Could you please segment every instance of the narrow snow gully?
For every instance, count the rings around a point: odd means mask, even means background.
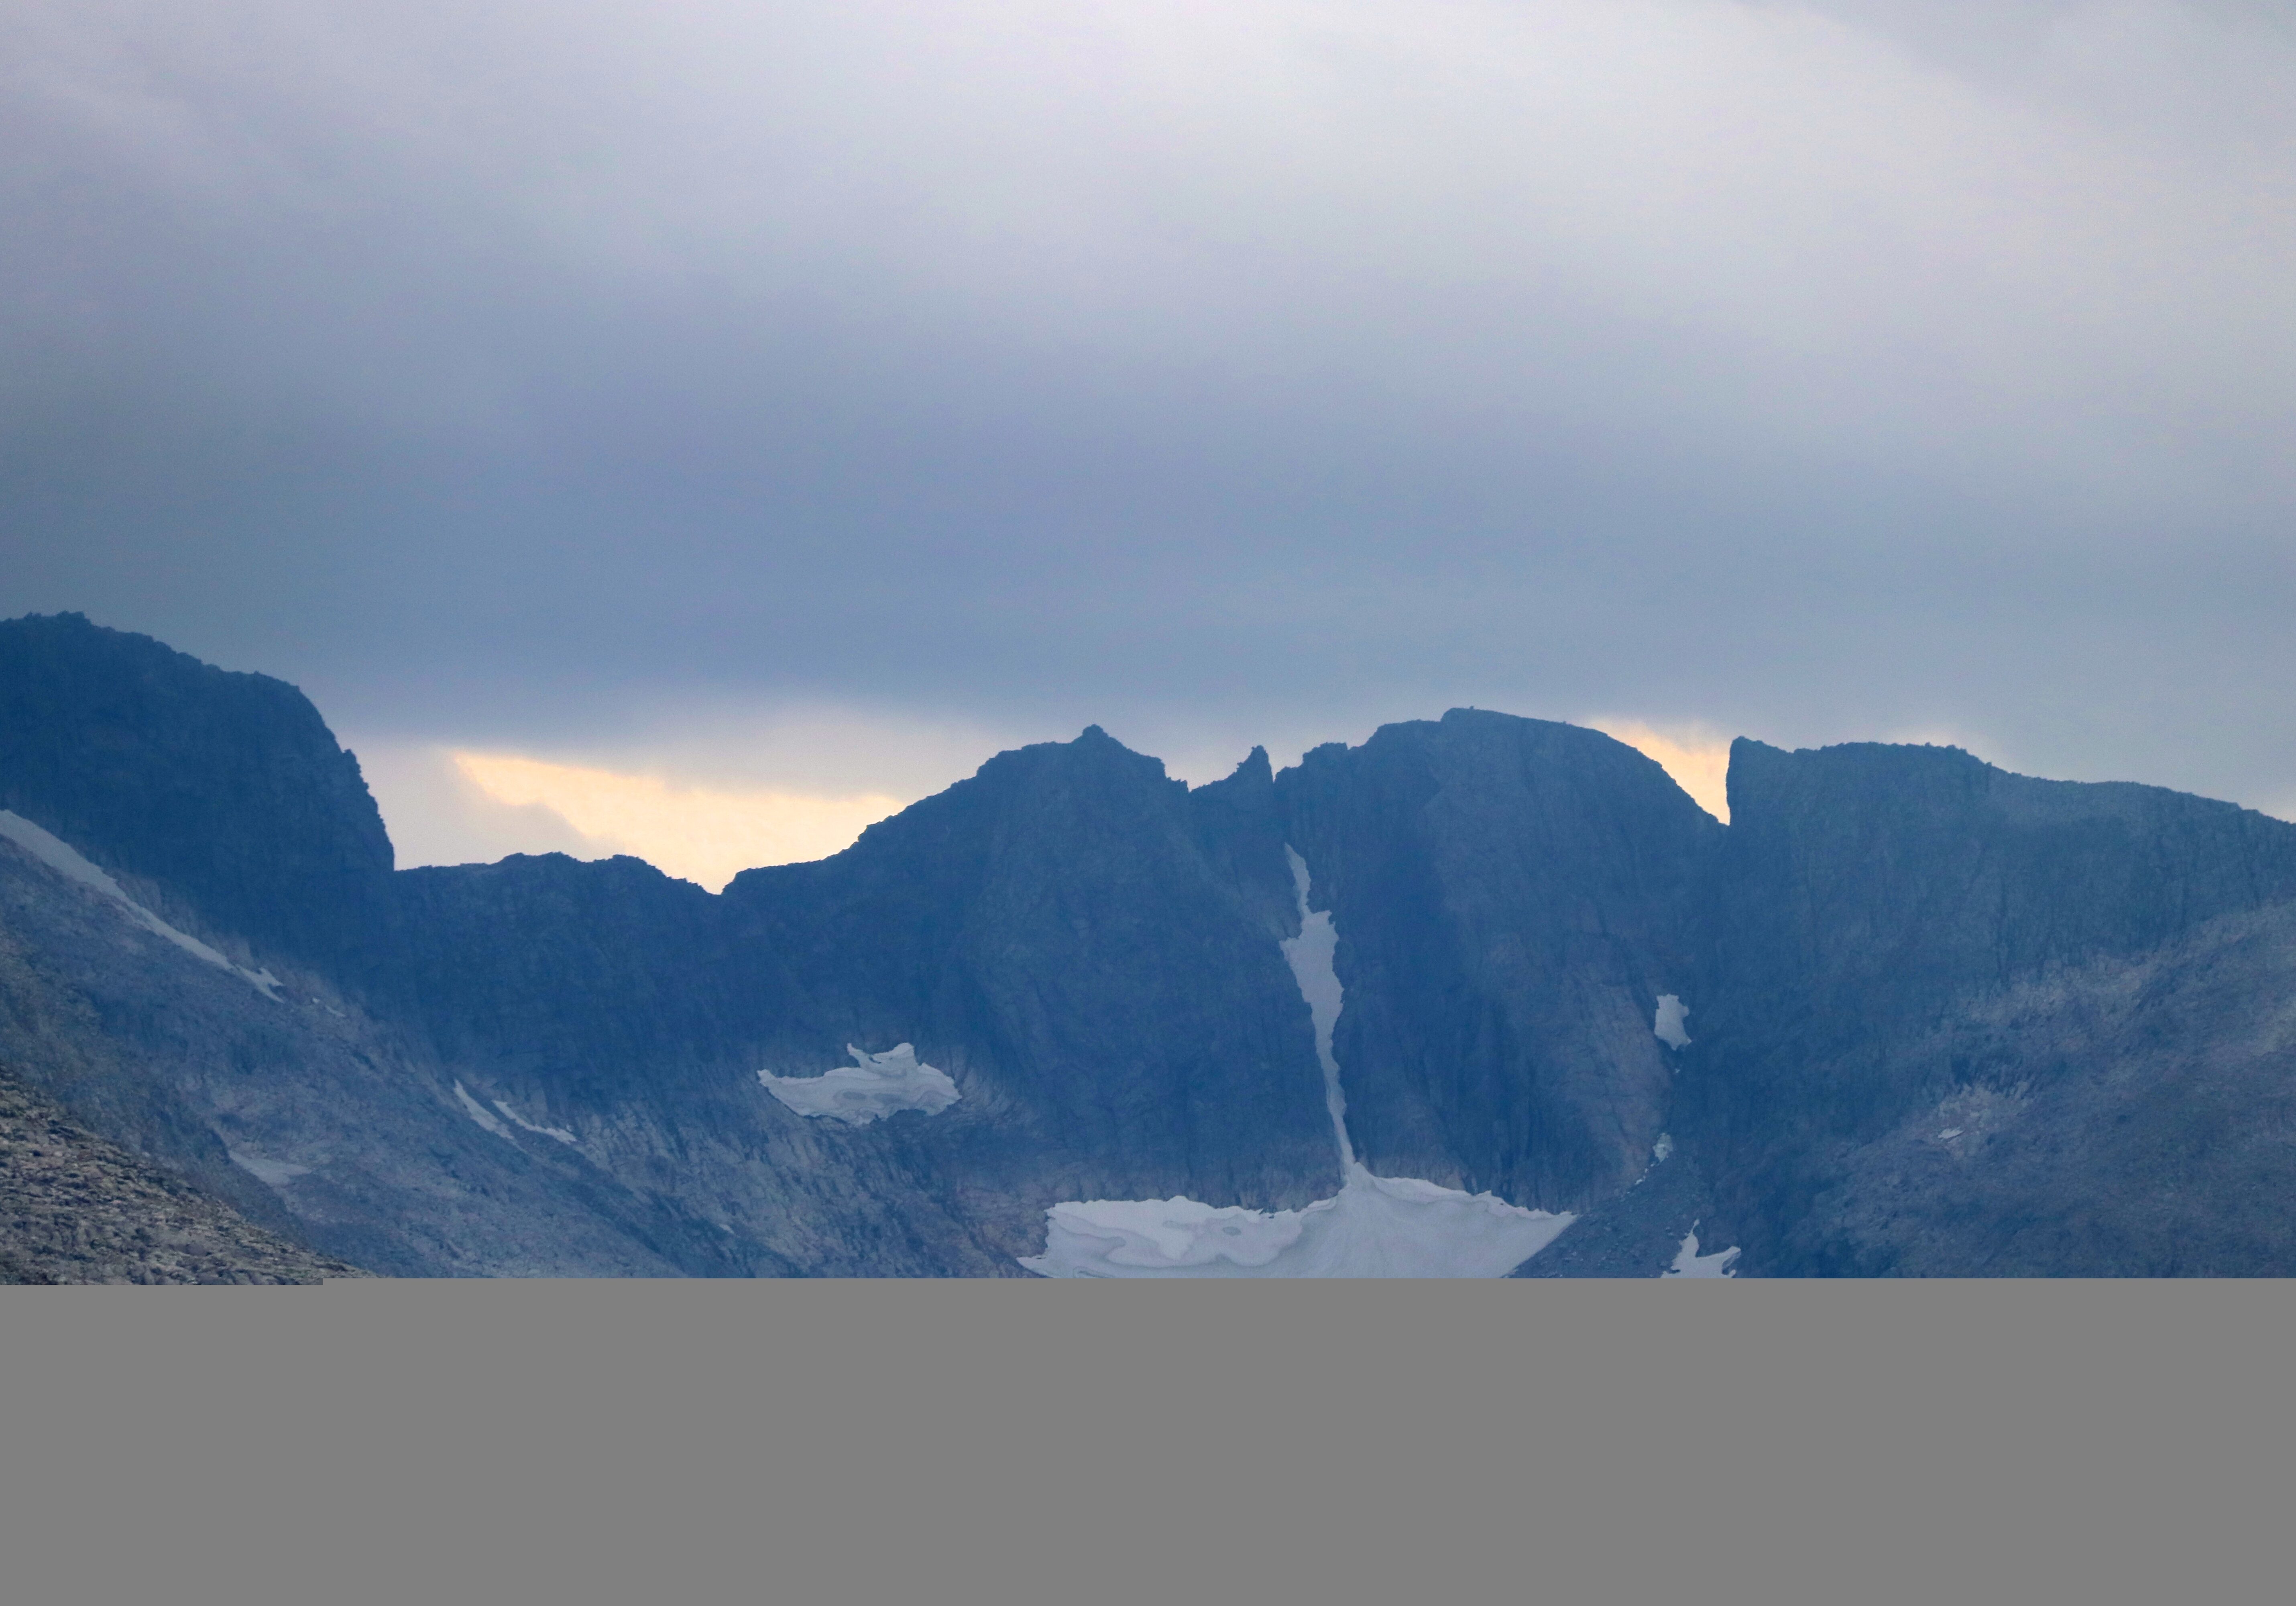
[[[1284,851],[1294,879],[1301,927],[1301,934],[1279,943],[1311,1015],[1316,1051],[1324,1083],[1326,1108],[1332,1120],[1339,1157],[1348,1178],[1360,1169],[1346,1126],[1344,1093],[1333,1050],[1333,1034],[1345,998],[1335,970],[1337,935],[1330,911],[1315,912],[1308,910],[1309,872],[1302,857],[1287,844]]]
[[[65,877],[89,888],[117,903],[135,923],[205,962],[237,975],[275,1002],[282,1001],[279,980],[266,969],[250,970],[238,965],[209,945],[174,927],[130,896],[114,878],[65,842],[36,823],[9,811],[0,809],[0,836],[14,842],[36,859]]]
[[[1302,930],[1280,946],[1309,1009],[1344,1182],[1339,1194],[1294,1211],[1262,1212],[1238,1207],[1216,1207],[1180,1196],[1163,1201],[1093,1200],[1059,1204],[1048,1210],[1046,1249],[1019,1263],[1047,1277],[1359,1277],[1487,1278],[1505,1276],[1557,1238],[1576,1219],[1571,1215],[1522,1209],[1488,1193],[1472,1195],[1421,1180],[1376,1177],[1357,1160],[1347,1130],[1345,1095],[1332,1042],[1345,998],[1334,968],[1337,936],[1331,914],[1308,910],[1309,870],[1300,854],[1287,845]]]

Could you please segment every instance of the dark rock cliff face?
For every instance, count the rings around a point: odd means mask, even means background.
[[[1943,748],[1734,749],[1726,831],[1643,755],[1591,730],[1472,711],[1383,728],[1360,748],[1320,747],[1278,777],[1258,750],[1225,781],[1191,790],[1100,732],[1004,754],[822,862],[749,871],[715,897],[629,858],[587,864],[556,855],[398,873],[357,766],[298,692],[67,616],[0,624],[0,801],[104,865],[133,896],[276,979],[234,971],[17,842],[0,840],[0,1053],[26,1086],[160,1178],[152,1208],[176,1184],[321,1256],[403,1275],[1015,1275],[1058,1200],[1170,1197],[1275,1208],[1328,1197],[1340,1184],[1308,1009],[1277,944],[1300,931],[1289,844],[1335,922],[1345,1001],[1334,1040],[1354,1143],[1370,1168],[1587,1214],[1532,1273],[1650,1275],[1691,1223],[1753,1274],[2295,1273],[2296,826],[2152,787],[2038,782]],[[957,1101],[851,1126],[785,1106],[758,1075],[808,1077],[905,1042],[955,1084]],[[1690,1046],[1668,1049],[1652,1031],[1660,994],[1688,1003]]]
[[[486,1057],[504,1075],[577,1099],[620,1096],[683,1057],[727,1055],[739,1036],[719,900],[633,857],[588,862],[551,855],[514,855],[494,865],[422,868],[396,877],[396,930],[375,989],[398,1012],[424,1023],[447,1059]]]
[[[77,844],[183,926],[246,942],[258,960],[283,959],[355,968],[370,951],[387,910],[392,849],[353,757],[340,749],[315,709],[295,688],[265,676],[221,671],[144,637],[100,628],[75,614],[0,622],[0,804]]]
[[[1670,1103],[1673,1065],[1651,1029],[1660,993],[1694,994],[1693,895],[1723,831],[1649,758],[1594,730],[1456,709],[1439,721],[1385,726],[1360,748],[1319,747],[1275,782],[1292,843],[1311,867],[1313,906],[1333,910],[1346,1002],[1335,1035],[1354,1143],[1374,1173],[1423,1177],[1544,1208],[1576,1208],[1630,1184],[1645,1166]]]
[[[2265,910],[2296,896],[2296,828],[2228,804],[2136,785],[2049,782],[2007,774],[1956,749],[1860,745],[1788,754],[1742,739],[1734,746],[1729,783],[1733,822],[1713,865],[1700,987],[1707,1001],[1683,1081],[1688,1128],[1696,1136],[1726,1227],[1746,1248],[1749,1268],[1776,1273],[1886,1269],[1882,1261],[1809,1228],[1820,1195],[1841,1186],[1851,1155],[1915,1114],[1981,1080],[1963,1030],[2013,990],[2052,976],[2152,951],[2220,918]],[[1985,1058],[1984,1082],[2006,1090],[2041,1073],[2056,1052],[2046,1034],[2034,1035],[2022,1059]]]
[[[150,641],[69,618],[0,627],[9,803],[116,871],[134,895],[280,972],[284,999],[136,935],[118,909],[4,845],[12,930],[64,970],[42,992],[86,1029],[17,1034],[52,1048],[68,1103],[268,1220],[385,1271],[997,1273],[1041,1246],[1045,1207],[1066,1198],[1170,1196],[1281,1208],[1338,1188],[1308,1015],[1275,943],[1297,927],[1265,754],[1197,794],[1100,732],[1004,755],[826,862],[751,872],[718,897],[628,859],[584,864],[557,855],[398,873],[355,764],[291,687],[210,669]],[[963,1099],[938,1116],[906,1112],[859,1129],[799,1115],[771,1097],[757,1073],[808,1076],[905,1042],[957,1082]],[[234,1132],[258,1155],[292,1178],[265,1186],[225,1154]]]
[[[881,1193],[942,1198],[1017,1255],[1037,1248],[1044,1208],[1063,1198],[1191,1196],[1215,1203],[1283,1208],[1329,1194],[1339,1185],[1308,1013],[1276,947],[1267,885],[1283,869],[1264,755],[1259,761],[1259,819],[1239,826],[1218,790],[1208,805],[1095,728],[1073,743],[1034,746],[993,759],[978,776],[870,829],[854,848],[821,862],[746,872],[717,898],[628,859],[587,865],[556,857],[403,874],[403,943],[389,986],[399,1008],[429,1023],[440,1054],[560,1119],[629,1120],[734,1145],[721,1164],[876,1174]],[[880,1053],[903,1042],[956,1081],[963,1099],[932,1118],[906,1114],[850,1133],[792,1113],[765,1094],[756,1073],[814,1076],[847,1062],[849,1045]],[[642,1165],[706,1215],[737,1209],[739,1186],[688,1159]]]
[[[975,777],[868,830],[852,850],[819,863],[746,872],[724,894],[734,948],[758,997],[787,1001],[750,1016],[758,1062],[824,1069],[851,1042],[875,1049],[910,1040],[985,1105],[1013,1112],[1035,1166],[1087,1167],[1115,1197],[1162,1197],[1177,1190],[1209,1202],[1270,1207],[1304,1204],[1339,1185],[1308,1013],[1270,932],[1265,857],[1254,867],[1249,827],[1209,830],[1186,787],[1094,728],[1071,744],[1035,745],[996,757]]]
[[[1299,935],[1298,890],[1286,852],[1288,828],[1266,749],[1257,746],[1226,779],[1195,788],[1188,797],[1197,832],[1214,879],[1230,889],[1265,934],[1281,940]]]

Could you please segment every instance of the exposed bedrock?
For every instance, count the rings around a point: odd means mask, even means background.
[[[1694,1135],[1717,1200],[1713,1227],[1746,1247],[1748,1269],[1777,1274],[1948,1264],[1932,1246],[1903,1260],[1874,1218],[1876,1176],[1859,1151],[1953,1097],[2025,1096],[2070,1067],[2068,1041],[2046,1009],[2017,1004],[2031,1028],[2005,1036],[1998,1022],[2037,985],[2079,994],[2120,962],[2184,943],[2213,920],[2265,914],[2296,896],[2296,827],[2226,803],[2137,785],[2051,782],[2008,774],[1956,749],[1859,745],[1789,754],[1743,739],[1734,745],[1729,778],[1732,824],[1711,866],[1700,972],[1704,1003],[1684,1060],[1682,1129]],[[2218,1053],[2221,1036],[2250,1033],[2238,1010],[2223,1019],[2148,1006],[2123,1022],[2125,1049],[2152,1024],[2195,1059]],[[1994,1229],[1972,1204],[1962,1222],[1971,1245]],[[2237,1187],[2204,1165],[2187,1176],[2195,1189]],[[2110,1053],[2130,1075],[2161,1058]],[[1819,1209],[1821,1197],[1846,1188],[1864,1193]],[[2187,961],[2177,991],[2203,984]],[[1934,1130],[1956,1124],[1948,1108]]]
[[[830,861],[744,872],[718,898],[627,859],[587,865],[556,856],[403,874],[405,935],[389,982],[397,1008],[426,1022],[441,1055],[551,1110],[590,1110],[635,1125],[619,1174],[717,1215],[762,1174],[852,1174],[852,1192],[934,1199],[1013,1256],[1040,1247],[1043,1210],[1062,1198],[1188,1195],[1217,1204],[1283,1208],[1330,1194],[1338,1185],[1309,1018],[1252,891],[1251,833],[1205,825],[1186,787],[1094,728],[1076,740],[1000,754],[972,778],[876,826]],[[831,1131],[769,1094],[757,1073],[811,1077],[902,1043],[955,1082],[962,1096],[939,1113],[906,1112],[863,1128]]]
[[[1226,780],[1191,789],[1099,730],[1002,754],[821,862],[747,871],[717,896],[635,861],[534,857],[398,872],[357,767],[299,692],[68,616],[0,623],[0,807],[41,828],[0,838],[0,1050],[28,1084],[123,1151],[321,1254],[403,1274],[1016,1274],[1062,1202],[1193,1199],[1196,1210],[1299,1211],[1342,1186],[1310,1010],[1281,945],[1302,932],[1290,846],[1336,929],[1334,1050],[1354,1149],[1373,1172],[1582,1217],[1548,1255],[1584,1271],[1646,1273],[1688,1230],[1751,1274],[2296,1273],[2296,826],[2155,787],[2033,781],[1938,747],[1734,748],[1726,830],[1643,755],[1592,730],[1465,709],[1316,750],[1278,776],[1257,750]]]
[[[296,688],[265,675],[225,671],[143,636],[101,628],[75,614],[0,622],[0,806],[21,814],[82,850],[169,919],[211,941],[222,938],[261,963],[299,962],[351,973],[372,960],[389,903],[392,854],[382,820],[352,755],[341,750],[315,708]]]
[[[1334,1039],[1357,1148],[1374,1173],[1424,1178],[1540,1208],[1572,1209],[1629,1185],[1645,1166],[1671,1100],[1672,1053],[1652,1034],[1660,995],[1694,992],[1694,894],[1723,831],[1652,759],[1594,730],[1478,711],[1454,710],[1439,721],[1387,725],[1361,747],[1319,746],[1275,781],[1289,835],[1312,869],[1311,904],[1332,910],[1340,940],[1335,964],[1348,1000]]]

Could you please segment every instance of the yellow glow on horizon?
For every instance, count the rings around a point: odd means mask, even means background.
[[[903,808],[905,800],[876,794],[839,797],[767,790],[730,791],[675,785],[658,776],[554,763],[513,755],[457,750],[449,754],[460,773],[490,799],[504,805],[546,807],[601,846],[635,853],[670,875],[719,891],[741,869],[821,859],[849,846],[864,828]]]
[[[1639,721],[1597,721],[1589,724],[1657,762],[1693,800],[1718,819],[1726,824],[1729,819],[1726,788],[1729,742],[1702,730],[1677,729],[1671,735]]]

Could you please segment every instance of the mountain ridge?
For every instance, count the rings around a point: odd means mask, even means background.
[[[492,865],[399,869],[357,767],[300,693],[70,617],[0,622],[0,803],[53,830],[217,943],[277,967],[277,1000],[179,953],[141,952],[134,931],[0,844],[11,937],[88,1004],[88,1042],[130,1045],[77,1096],[84,1119],[159,1133],[146,1106],[206,1131],[266,1133],[257,1208],[347,1259],[427,1275],[595,1268],[620,1274],[1014,1274],[1062,1200],[1185,1198],[1213,1210],[1298,1211],[1340,1185],[1308,1008],[1279,947],[1302,931],[1289,852],[1308,866],[1307,908],[1332,919],[1343,1005],[1332,1039],[1357,1157],[1375,1173],[1584,1218],[1546,1261],[1645,1268],[1673,1233],[1739,1246],[1748,1274],[1968,1274],[2006,1261],[1987,1215],[2079,1207],[2121,1257],[2054,1251],[2062,1265],[2283,1269],[2289,1249],[2251,1198],[2279,1151],[2188,1143],[2171,1169],[2230,1226],[2178,1260],[2036,1134],[2070,1132],[2116,1176],[2169,1164],[2107,1133],[2134,1065],[2158,1088],[2181,1075],[2146,1048],[2146,1020],[2170,1021],[2214,1079],[2181,1095],[2197,1131],[2234,1088],[2271,1108],[2296,1067],[2276,1035],[2235,1039],[2195,1001],[2274,982],[2296,891],[2296,826],[2158,787],[2019,778],[1958,750],[1854,743],[1790,753],[1742,738],[1732,747],[1729,826],[1711,819],[1645,754],[1587,729],[1464,708],[1314,749],[1280,773],[1257,747],[1226,778],[1191,787],[1101,730],[1005,752],[824,861],[745,870],[715,895],[636,861],[515,855]],[[941,1105],[845,1125],[783,1104],[763,1075],[808,1077],[904,1046],[956,1092]],[[1687,1042],[1655,1034],[1660,997],[1687,1003]],[[2112,1015],[2140,971],[2152,1002]],[[330,1099],[376,1134],[349,1141]],[[169,1164],[215,1167],[185,1137]],[[108,731],[78,762],[75,730]]]

